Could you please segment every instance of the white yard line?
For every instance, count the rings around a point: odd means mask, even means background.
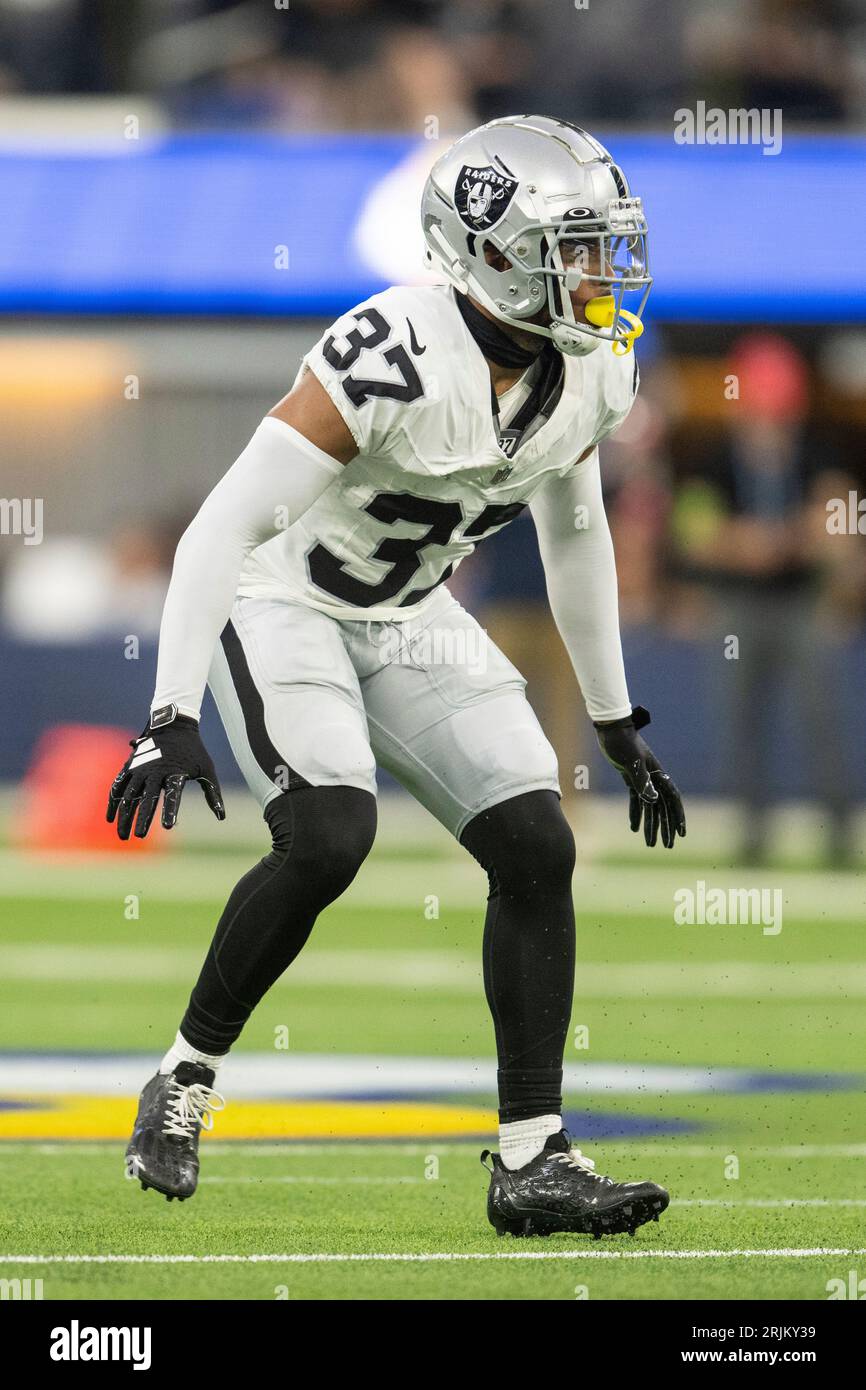
[[[433,1139],[425,1144],[371,1140],[340,1140],[318,1143],[304,1141],[276,1140],[271,1142],[207,1140],[206,1161],[241,1155],[245,1158],[274,1158],[282,1161],[297,1156],[328,1156],[343,1155],[376,1157],[381,1154],[412,1156],[449,1153],[460,1154],[472,1153],[479,1142],[475,1139],[443,1142]],[[738,1146],[739,1157],[824,1159],[829,1157],[862,1159],[866,1156],[866,1144],[818,1144],[798,1146]],[[5,1155],[28,1153],[64,1158],[71,1153],[119,1153],[125,1141],[82,1141],[70,1140],[45,1143],[0,1140],[0,1161]],[[730,1151],[730,1145],[703,1146],[633,1143],[628,1140],[612,1140],[599,1145],[607,1151],[614,1149],[628,1154],[652,1158],[674,1158],[723,1159]]]
[[[837,963],[818,961],[793,965],[785,960],[758,962],[730,959],[708,964],[671,959],[627,963],[580,962],[576,987],[580,996],[627,998],[667,997],[688,998],[733,998],[769,1000],[812,999],[852,999],[866,997],[866,964],[859,962]],[[454,950],[325,950],[314,947],[302,953],[274,988],[359,987],[480,995],[482,988],[480,954],[467,957]],[[0,945],[0,969],[5,979],[24,981],[95,982],[128,984],[175,982],[198,973],[203,947],[147,946],[132,943],[76,944],[20,942]]]
[[[783,867],[714,871],[710,855],[706,869],[692,864],[681,868],[666,860],[651,869],[644,863],[607,865],[579,862],[574,879],[575,902],[583,913],[600,913],[613,919],[655,917],[668,921],[678,937],[739,931],[745,928],[717,926],[682,927],[673,925],[674,893],[703,879],[709,887],[745,889],[765,887],[782,890],[785,922],[806,921],[829,924],[862,920],[864,901],[862,876],[821,871],[799,872]],[[172,854],[144,859],[92,855],[27,855],[11,849],[0,849],[0,877],[8,896],[55,898],[116,899],[120,913],[126,894],[141,893],[143,900],[220,902],[265,848],[263,844],[248,855],[228,852],[222,855]],[[370,860],[340,901],[351,908],[399,907],[416,914],[420,925],[424,920],[425,899],[433,892],[440,898],[441,911],[482,905],[487,894],[483,872],[467,855],[452,859],[409,858]]]
[[[0,1254],[0,1265],[117,1264],[281,1264],[387,1262],[410,1263],[608,1259],[676,1259],[689,1260],[747,1258],[770,1258],[789,1259],[866,1255],[866,1248],[823,1247],[805,1248],[702,1250],[639,1250],[635,1251],[587,1250],[508,1252],[352,1253],[232,1254],[191,1255],[187,1254],[24,1255]]]
[[[362,1100],[381,1095],[439,1099],[455,1095],[479,1098],[485,1106],[495,1093],[495,1059],[491,1057],[445,1057],[286,1052],[232,1053],[220,1073],[220,1089],[231,1099],[323,1100],[330,1097]],[[0,1095],[28,1099],[59,1094],[135,1097],[144,1079],[155,1071],[160,1057],[141,1054],[44,1054],[0,1053]],[[565,1062],[563,1084],[566,1095],[624,1095],[755,1094],[755,1077],[761,1087],[773,1081],[773,1074],[740,1067],[686,1066],[668,1063],[649,1064],[584,1061]],[[847,1089],[856,1090],[863,1084],[859,1074],[846,1079]],[[776,1088],[789,1089],[783,1072]]]
[[[866,1199],[838,1198],[827,1199],[823,1198],[811,1198],[765,1199],[753,1198],[731,1199],[696,1198],[694,1199],[675,1199],[669,1204],[673,1207],[696,1208],[758,1208],[765,1209],[782,1208],[849,1207],[861,1208],[866,1206]]]
[[[198,1184],[243,1185],[285,1184],[338,1186],[351,1185],[396,1185],[419,1184],[428,1180],[417,1176],[392,1176],[352,1175],[336,1177],[309,1174],[301,1175],[280,1174],[257,1176],[204,1175]],[[745,1208],[768,1209],[805,1208],[865,1208],[865,1198],[816,1198],[742,1198],[732,1199],[710,1198],[674,1198],[669,1206],[683,1208]],[[0,1157],[9,1152],[33,1151],[54,1156],[66,1153],[71,1149],[99,1152],[119,1151],[120,1144],[72,1144],[66,1145],[25,1145],[3,1144],[0,1148]],[[335,1154],[332,1146],[300,1145],[277,1151],[281,1159],[296,1155]],[[388,1150],[414,1156],[428,1151],[418,1146],[387,1146]],[[265,1153],[254,1150],[254,1156],[278,1156],[272,1148]],[[437,1152],[443,1148],[460,1149],[457,1145],[437,1146]],[[208,1160],[214,1155],[215,1150],[209,1150]],[[386,1146],[376,1145],[376,1152]],[[243,1156],[251,1156],[246,1148]]]
[[[788,1159],[793,1158],[813,1159],[818,1158],[866,1158],[866,1144],[827,1143],[827,1144],[735,1146],[740,1155],[747,1154],[751,1157]],[[628,1152],[661,1157],[716,1158],[731,1151],[731,1145],[706,1146],[685,1144],[680,1148],[666,1143],[655,1147],[649,1143],[628,1145]]]
[[[727,1209],[750,1208],[767,1209],[786,1208],[866,1208],[866,1199],[842,1198],[797,1198],[775,1199],[746,1198],[736,1199],[695,1198],[691,1199],[673,1199],[669,1206],[687,1208],[723,1208]],[[272,1175],[263,1177],[241,1176],[206,1176],[199,1179],[199,1183],[226,1184],[289,1184],[342,1186],[346,1184],[366,1185],[418,1184],[429,1180],[419,1177],[408,1176],[388,1177],[359,1176],[333,1177],[310,1175]]]
[[[35,943],[0,944],[0,969],[4,979],[72,982],[133,983],[169,983],[196,976],[201,964],[204,947],[146,946],[118,943],[104,945]],[[455,951],[322,950],[314,948],[303,953],[274,987],[375,987],[405,990],[482,994],[480,950],[470,961]],[[866,970],[864,966],[862,991],[866,995]]]
[[[204,1176],[199,1179],[199,1185],[206,1183],[219,1184],[248,1184],[252,1185],[271,1184],[290,1184],[342,1186],[347,1184],[364,1185],[383,1185],[416,1184],[426,1180],[422,1178],[411,1176],[381,1177],[360,1175],[335,1177],[307,1175],[272,1175],[263,1177],[241,1176]]]

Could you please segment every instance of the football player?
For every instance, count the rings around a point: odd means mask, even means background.
[[[669,1195],[654,1182],[613,1182],[571,1145],[561,1121],[563,1051],[572,1007],[574,966],[573,837],[561,809],[555,756],[527,700],[521,675],[448,591],[445,581],[475,546],[529,506],[536,525],[551,605],[601,746],[628,786],[630,828],[669,848],[686,830],[681,798],[638,731],[649,717],[629,700],[620,643],[614,554],[603,505],[597,446],[628,414],[639,383],[633,347],[650,284],[645,213],[610,154],[584,131],[563,121],[523,115],[493,121],[459,140],[434,165],[422,198],[426,259],[446,283],[380,292],[338,319],[306,355],[291,391],[262,421],[247,447],[209,495],[178,545],[161,627],[157,680],[148,723],[111,789],[108,813],[121,838],[146,835],[162,798],[162,825],[174,826],[185,782],[197,779],[216,818],[225,818],[221,792],[197,725],[204,688],[209,683],[239,766],[263,809],[273,848],[232,891],[172,1047],[143,1091],[126,1170],[171,1199],[191,1196],[197,1184],[199,1133],[223,1102],[214,1085],[216,1072],[259,1000],[302,950],[319,913],[349,886],[374,842],[377,761],[447,827],[490,876],[482,965],[498,1055],[500,1143],[493,1161],[487,1215],[499,1233],[630,1232],[666,1208]]]

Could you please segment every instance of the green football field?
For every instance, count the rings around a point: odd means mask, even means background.
[[[651,1178],[669,1188],[673,1202],[661,1222],[615,1238],[498,1239],[486,1222],[481,1147],[494,1146],[491,1040],[479,966],[485,883],[477,868],[435,842],[430,846],[381,845],[346,898],[323,917],[299,962],[266,997],[238,1047],[227,1110],[203,1145],[202,1182],[192,1202],[172,1204],[124,1179],[122,1155],[138,1088],[173,1035],[226,889],[252,858],[246,849],[44,864],[4,849],[0,989],[0,1279],[41,1280],[42,1297],[100,1299],[825,1299],[866,1275],[866,1101],[864,1089],[866,962],[859,881],[792,868],[753,875],[659,855],[577,870],[578,969],[565,1105],[576,1142],[606,1171],[621,1179]],[[779,887],[785,900],[782,931],[767,933],[760,924],[675,926],[671,896],[697,880]]]

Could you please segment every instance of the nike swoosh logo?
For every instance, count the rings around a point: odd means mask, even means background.
[[[410,346],[414,355],[419,356],[423,354],[427,350],[426,345],[422,346],[420,345],[416,336],[414,328],[410,320],[406,319],[409,330],[410,340]]]

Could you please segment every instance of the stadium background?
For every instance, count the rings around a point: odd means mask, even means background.
[[[203,727],[227,787],[229,820],[218,828],[189,791],[176,835],[119,850],[100,823],[106,785],[146,712],[172,547],[200,499],[291,382],[301,354],[335,314],[386,283],[418,276],[417,196],[428,166],[458,132],[501,113],[539,110],[584,124],[612,148],[648,205],[653,273],[638,406],[601,455],[619,566],[624,639],[633,697],[653,709],[652,742],[687,796],[690,836],[669,858],[631,839],[616,778],[598,763],[570,670],[547,612],[531,521],[516,521],[462,567],[451,586],[520,667],[555,746],[578,845],[579,968],[567,1090],[572,1129],[617,1172],[653,1164],[679,1200],[654,1244],[701,1249],[852,1245],[862,1187],[863,825],[859,692],[866,674],[864,538],[827,530],[827,503],[866,486],[865,11],[859,0],[553,4],[519,0],[291,0],[290,6],[149,0],[0,0],[0,449],[5,499],[42,499],[44,535],[30,544],[7,505],[0,545],[0,798],[3,845],[0,1157],[15,1201],[6,1249],[14,1253],[206,1250],[347,1251],[488,1249],[464,1138],[489,1135],[493,1044],[479,981],[483,878],[434,822],[383,778],[381,832],[372,860],[251,1023],[225,1085],[230,1102],[196,1208],[212,1225],[181,1224],[121,1184],[108,1223],[92,1219],[95,1174],[112,1190],[135,1091],[173,1032],[225,892],[263,846],[259,815],[240,783],[211,707]],[[77,1265],[50,1278],[49,1294],[273,1297],[271,1278],[156,1265],[133,1290],[119,1270]],[[593,1297],[734,1297],[743,1275],[725,1261],[593,1273]],[[672,894],[696,884],[781,891],[785,927],[675,925]],[[783,112],[783,146],[677,144],[676,111],[698,104]],[[294,1273],[293,1296],[408,1296],[403,1271],[382,1266],[343,1276],[313,1263]],[[838,1264],[778,1257],[750,1277],[756,1296],[821,1297]],[[573,1297],[573,1275],[548,1269],[492,1278],[493,1296]],[[409,1296],[479,1296],[419,1264]],[[68,1212],[32,1212],[49,1177]],[[336,1191],[338,1165],[352,1165],[355,1197]],[[731,1154],[744,1161],[738,1182],[724,1170]]]

